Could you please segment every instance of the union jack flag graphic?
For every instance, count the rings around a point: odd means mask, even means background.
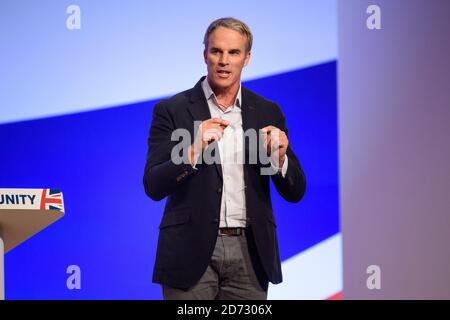
[[[63,203],[62,194],[60,190],[56,189],[43,189],[42,192],[40,209],[43,210],[52,210],[63,211]]]

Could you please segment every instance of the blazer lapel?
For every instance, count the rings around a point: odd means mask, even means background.
[[[194,121],[204,121],[212,117],[202,88],[201,83],[205,77],[202,77],[190,92],[189,100],[190,104],[189,103],[188,109]]]
[[[256,111],[256,106],[253,105],[251,100],[245,88],[242,88],[242,104],[241,108],[242,120],[243,130],[244,132],[249,129],[253,129],[257,130],[258,128],[258,115]]]
[[[256,130],[256,141],[257,145],[250,148],[249,143],[244,140],[245,159],[244,163],[249,164],[250,162],[250,158],[254,159],[258,159],[258,150],[259,128],[259,114],[257,111],[257,106],[252,103],[255,102],[251,99],[249,94],[246,89],[242,87],[242,106],[241,110],[242,118],[242,123],[244,134],[248,130]],[[250,152],[253,152],[252,156],[250,156]],[[246,167],[244,164],[244,168]]]

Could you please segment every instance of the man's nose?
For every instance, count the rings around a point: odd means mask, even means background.
[[[220,56],[219,63],[221,66],[224,66],[229,64],[228,58],[228,54],[224,53],[226,54],[223,54]]]

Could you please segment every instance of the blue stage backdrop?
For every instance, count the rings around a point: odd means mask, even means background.
[[[336,2],[329,0],[312,4],[308,1],[263,2],[255,13],[256,2],[221,14],[218,5],[200,1],[191,7],[176,2],[180,9],[175,13],[157,2],[134,1],[129,7],[116,1],[106,1],[101,5],[79,0],[81,23],[79,30],[67,30],[66,19],[72,14],[65,11],[72,3],[43,1],[36,11],[29,12],[31,5],[24,1],[5,1],[1,16],[0,35],[10,46],[2,63],[0,103],[0,188],[57,188],[63,190],[66,214],[62,219],[5,255],[6,299],[161,299],[161,287],[151,282],[158,232],[164,201],[154,202],[145,195],[142,180],[147,148],[146,142],[154,104],[162,98],[191,87],[206,71],[202,58],[202,36],[209,22],[220,16],[235,16],[247,22],[255,33],[255,45],[249,67],[244,72],[244,86],[269,99],[278,102],[286,116],[291,145],[302,163],[308,182],[305,198],[298,204],[287,203],[272,189],[274,211],[276,216],[285,283],[271,287],[271,298],[301,298],[322,299],[334,296],[342,290],[338,190],[336,48]],[[67,266],[77,265],[81,271],[81,289],[70,290],[66,285]],[[40,14],[44,17],[42,31],[30,28],[33,22],[25,19]],[[164,25],[163,19],[169,19],[174,24]]]

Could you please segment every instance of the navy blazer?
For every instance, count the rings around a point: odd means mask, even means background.
[[[154,282],[178,288],[188,288],[196,284],[206,270],[214,250],[218,232],[223,182],[221,164],[199,164],[196,171],[189,163],[175,164],[171,159],[172,149],[179,141],[171,141],[172,132],[178,128],[187,129],[194,140],[194,121],[203,121],[212,117],[201,84],[204,77],[191,89],[180,93],[155,105],[148,140],[148,151],[143,180],[146,194],[152,199],[158,201],[167,198],[163,216],[159,228],[159,235],[156,258],[153,275]],[[270,193],[270,176],[281,197],[290,202],[298,202],[303,197],[306,187],[305,175],[297,158],[289,145],[287,150],[288,166],[284,179],[281,174],[269,175],[261,175],[261,169],[267,161],[259,157],[259,152],[252,149],[245,143],[246,160],[255,151],[258,155],[256,163],[244,163],[244,170],[246,209],[247,219],[251,227],[259,258],[269,281],[276,284],[282,282],[282,277],[275,221],[272,208]],[[277,104],[273,103],[242,87],[242,99],[241,106],[243,131],[252,128],[258,130],[271,124],[288,134],[283,114]]]

